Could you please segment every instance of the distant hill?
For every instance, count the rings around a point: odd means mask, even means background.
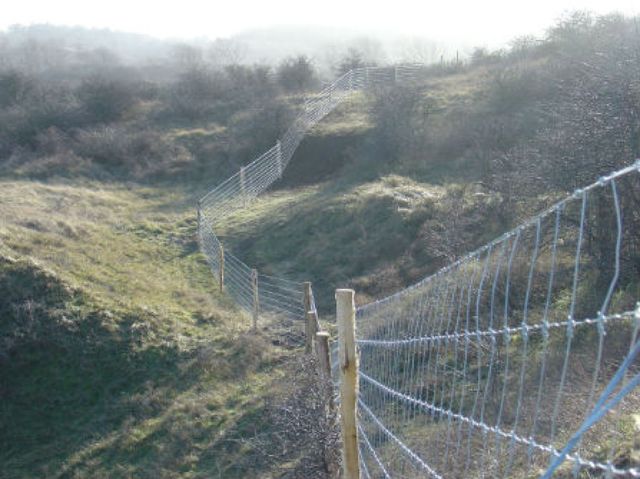
[[[137,62],[156,57],[166,57],[170,51],[171,42],[155,38],[147,35],[109,30],[110,29],[95,29],[78,26],[68,26],[45,24],[35,24],[30,26],[16,25],[10,26],[4,34],[0,32],[0,45],[5,41],[8,45],[15,46],[33,41],[57,46],[68,51],[88,51],[100,49],[108,49],[125,62]]]

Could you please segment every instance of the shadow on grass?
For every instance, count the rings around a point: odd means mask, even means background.
[[[163,413],[175,397],[192,387],[199,381],[201,369],[184,367],[192,358],[193,352],[180,350],[174,341],[157,337],[161,328],[151,324],[160,320],[144,310],[118,315],[95,309],[81,292],[70,290],[52,274],[36,268],[30,262],[3,260],[0,266],[0,292],[5,300],[0,308],[0,458],[1,477],[51,477],[70,456],[104,437]]]

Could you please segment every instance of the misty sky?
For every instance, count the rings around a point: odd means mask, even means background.
[[[601,14],[614,10],[629,14],[640,13],[640,0],[413,0],[364,1],[360,0],[325,0],[313,2],[298,0],[183,0],[170,2],[155,0],[104,0],[97,2],[89,0],[7,0],[3,6],[0,18],[0,30],[12,24],[46,23],[95,27],[149,34],[161,38],[223,37],[251,29],[274,26],[303,25],[347,27],[358,30],[385,30],[389,33],[403,33],[422,36],[441,41],[454,41],[494,47],[522,34],[539,34],[565,12],[583,8]]]

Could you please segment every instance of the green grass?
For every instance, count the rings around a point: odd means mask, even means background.
[[[282,375],[279,365],[295,352],[274,345],[267,332],[247,336],[250,322],[227,297],[221,296],[195,241],[194,213],[188,194],[159,188],[97,183],[77,184],[4,181],[3,192],[0,262],[1,321],[0,390],[0,477],[245,477],[249,470],[266,466],[245,461],[238,465],[238,455],[250,457],[237,438],[248,421],[254,426],[273,390],[272,384]]]
[[[108,174],[104,182],[85,178],[100,166],[87,164],[65,170],[69,179],[51,178],[52,164],[42,161],[35,172],[47,181],[29,180],[29,168],[0,179],[0,370],[0,478],[94,478],[109,477],[190,478],[290,476],[303,461],[305,449],[279,442],[273,415],[282,396],[294,396],[290,362],[298,353],[283,344],[282,335],[291,325],[264,317],[259,335],[247,334],[251,322],[218,287],[196,243],[195,201],[209,182],[223,181],[224,172],[244,162],[245,158],[226,158],[225,142],[234,138],[230,127],[207,121],[197,124],[184,123],[155,126],[171,144],[186,146],[198,160],[169,182],[142,185]],[[426,80],[421,94],[426,104],[434,104],[416,150],[397,155],[379,151],[372,97],[354,95],[315,127],[303,141],[281,183],[248,207],[216,226],[216,232],[232,252],[264,273],[313,283],[318,306],[326,319],[334,310],[333,292],[336,287],[354,287],[360,304],[401,289],[504,232],[514,222],[556,198],[558,191],[507,207],[513,216],[504,219],[503,198],[478,184],[488,159],[478,153],[495,154],[491,137],[484,146],[467,139],[484,136],[485,112],[500,117],[490,107],[490,69],[482,67]],[[620,457],[637,456],[637,448],[626,439],[638,428],[625,423]],[[635,294],[636,289],[613,301],[624,302]],[[528,138],[510,138],[504,149]],[[244,152],[256,146],[247,138]],[[299,107],[302,97],[288,99]]]
[[[293,447],[279,462],[256,449],[250,437],[272,433],[277,398],[290,389],[284,380],[288,362],[298,354],[279,337],[287,325],[266,317],[258,335],[247,334],[251,322],[226,295],[221,295],[196,242],[195,200],[199,192],[186,185],[128,183],[110,175],[108,182],[70,176],[37,181],[24,174],[1,179],[2,197],[0,204],[0,316],[0,474],[1,478],[88,477],[270,477],[295,467],[306,452]],[[174,128],[166,133],[169,140],[206,150],[225,132],[217,125]],[[334,134],[354,135],[370,127],[354,103],[348,109],[337,112],[329,127],[314,132],[330,141]],[[265,212],[254,210],[255,221]]]
[[[351,179],[271,192],[260,197],[246,210],[236,214],[217,225],[217,232],[224,242],[242,259],[268,274],[284,276],[314,283],[314,294],[323,313],[331,313],[333,309],[333,292],[336,287],[355,287],[358,301],[362,303],[400,289],[442,266],[447,260],[436,253],[446,240],[444,235],[452,208],[447,198],[459,189],[458,185],[443,186],[419,182],[407,177],[388,175],[372,181],[356,182]],[[496,219],[492,223],[474,212],[483,205],[489,205],[496,199],[490,196],[478,198],[470,191],[463,193],[463,203],[456,207],[461,215],[477,216],[474,221],[485,221],[482,233],[467,232],[475,244],[491,239],[502,226]]]

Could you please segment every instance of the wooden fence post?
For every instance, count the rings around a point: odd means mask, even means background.
[[[305,347],[305,353],[310,355],[313,351],[313,346],[314,340],[318,331],[317,323],[318,324],[317,316],[315,311],[308,311],[306,315],[305,322],[305,332],[306,336]]]
[[[303,287],[304,295],[303,304],[305,316],[306,318],[306,313],[311,310],[311,294],[312,296],[311,282],[303,282]]]
[[[328,405],[330,410],[333,411],[335,407],[333,395],[333,385],[331,375],[331,362],[329,346],[329,333],[325,331],[320,331],[316,333],[316,354],[318,361],[318,366],[320,370],[322,378],[328,391],[327,398]]]
[[[316,322],[315,313],[312,309],[312,293],[311,282],[303,282],[304,296],[303,302],[305,326],[305,353],[308,354],[312,353],[315,334],[317,331],[315,326]]]
[[[219,249],[219,288],[221,293],[222,293],[224,289],[225,271],[225,257],[223,245],[220,242]]]
[[[253,292],[253,330],[257,332],[257,327],[259,312],[259,302],[258,277],[258,273],[256,269],[252,269],[251,275],[251,279]]]
[[[325,404],[323,422],[328,431],[333,429],[333,421],[335,409],[333,382],[331,376],[331,363],[329,347],[329,333],[325,331],[318,331],[315,337],[315,348],[317,360],[317,365],[320,375],[320,385],[319,389],[324,398]],[[323,441],[324,453],[324,459],[326,467],[329,472],[329,477],[337,477],[337,463],[333,445]]]
[[[338,355],[340,375],[340,396],[341,430],[343,444],[342,457],[344,479],[360,479],[357,422],[358,372],[358,357],[356,353],[355,338],[355,316],[354,291],[350,289],[337,289],[336,294],[336,310],[338,333]]]

